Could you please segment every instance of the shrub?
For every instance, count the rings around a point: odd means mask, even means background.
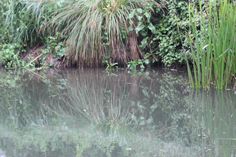
[[[145,14],[145,18],[140,18],[138,26],[136,30],[139,34],[141,39],[140,44],[140,48],[147,53],[160,59],[156,59],[153,61],[160,61],[167,66],[169,66],[175,63],[183,63],[185,57],[185,52],[189,51],[190,47],[187,38],[189,30],[188,6],[188,2],[183,0],[173,1],[169,0],[162,4],[162,8],[157,8],[152,12],[145,10],[141,11]]]
[[[47,37],[45,42],[45,46],[42,50],[42,56],[40,58],[40,63],[45,66],[48,67],[56,66],[55,63],[56,60],[61,60],[65,55],[66,48],[64,43],[60,36],[60,34],[55,35],[57,36],[51,36]]]
[[[20,44],[13,43],[15,44],[5,44],[0,46],[0,64],[1,64],[7,68],[16,68],[24,66],[24,62],[20,59],[20,53],[24,51],[23,50]]]

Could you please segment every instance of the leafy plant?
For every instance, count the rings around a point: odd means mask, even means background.
[[[16,43],[12,44],[4,44],[0,46],[0,64],[1,64],[6,68],[16,68],[21,67],[25,65],[24,60],[23,62],[20,58],[20,53],[22,53],[24,51],[22,47],[20,47],[22,46]]]
[[[111,63],[111,61],[105,60],[106,67],[106,71],[113,71],[113,70],[118,68],[117,65],[118,67],[118,63]]]
[[[58,32],[56,35],[57,36],[50,36],[46,38],[45,46],[42,50],[42,56],[40,58],[40,63],[45,66],[48,67],[53,67],[54,65],[55,59],[60,60],[65,56],[66,48],[64,43]]]
[[[65,54],[65,44],[63,43],[63,39],[61,38],[59,33],[57,33],[56,36],[50,36],[46,38],[46,50],[45,48],[46,53],[51,53],[56,57],[60,58],[64,56]]]
[[[144,60],[138,59],[140,60],[136,60],[128,62],[128,69],[132,71],[136,71],[138,68],[143,71],[145,68],[145,66],[149,64],[151,62],[147,59],[142,59]]]
[[[144,14],[146,18],[138,18],[139,20],[138,26],[136,30],[141,37],[140,46],[143,51],[147,53],[152,54],[153,58],[157,58],[153,61],[160,61],[166,65],[166,66],[170,66],[176,63],[183,63],[184,59],[184,54],[190,50],[190,47],[187,38],[189,30],[188,6],[188,2],[182,0],[174,1],[169,0],[162,3],[161,8],[157,6],[153,12],[146,10],[138,11]],[[136,15],[140,15],[137,12]]]

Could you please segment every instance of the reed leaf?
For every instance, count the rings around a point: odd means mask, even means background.
[[[228,87],[236,73],[235,74],[236,54],[236,45],[235,47],[236,39],[236,8],[235,4],[227,0],[222,0],[218,1],[214,0],[208,3],[203,5],[201,0],[199,2],[199,6],[198,8],[190,4],[190,12],[191,28],[195,36],[190,40],[193,46],[192,51],[191,57],[193,64],[192,72],[189,70],[188,74],[194,76],[189,77],[191,82],[197,88],[209,88],[212,82],[215,86],[215,87],[219,89],[224,89]],[[196,13],[200,15],[199,21],[194,21],[192,20]],[[188,69],[190,66],[188,63]]]

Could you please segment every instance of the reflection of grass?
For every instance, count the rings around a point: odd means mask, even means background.
[[[68,96],[70,101],[69,105],[67,102],[67,105],[72,107],[73,111],[77,111],[79,113],[84,115],[88,119],[92,122],[96,124],[100,124],[109,123],[109,125],[111,125],[115,123],[130,124],[131,118],[130,114],[131,115],[133,113],[130,112],[131,104],[127,98],[127,93],[124,89],[120,89],[124,91],[116,91],[119,89],[111,90],[107,90],[106,88],[108,84],[105,82],[106,80],[98,82],[94,81],[89,82],[86,80],[77,80],[73,82],[73,87],[70,87],[69,93]],[[117,95],[116,96],[117,92],[122,94]]]

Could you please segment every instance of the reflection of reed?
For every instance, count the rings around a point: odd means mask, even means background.
[[[236,149],[236,102],[236,97],[232,91],[222,92],[224,91],[210,91],[212,92],[207,92],[195,93],[195,100],[196,105],[201,108],[198,113],[198,120],[201,125],[202,130],[202,142],[209,148],[208,152],[205,152],[207,156],[218,157],[226,157],[233,156],[232,152],[233,153]]]

